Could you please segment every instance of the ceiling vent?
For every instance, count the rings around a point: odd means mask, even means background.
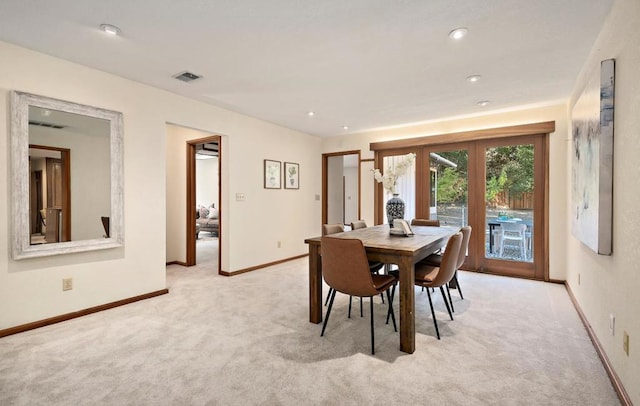
[[[190,82],[201,78],[202,76],[186,71],[185,71],[172,76],[175,78],[184,82]]]
[[[66,126],[55,124],[31,120],[29,121],[29,125],[38,126],[56,129],[61,129],[65,127]]]

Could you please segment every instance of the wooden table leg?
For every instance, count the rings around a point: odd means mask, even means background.
[[[318,324],[322,322],[322,271],[320,252],[320,245],[309,244],[309,312],[310,322],[313,323]]]
[[[410,354],[415,351],[415,292],[414,288],[415,278],[415,268],[411,258],[402,258],[402,260],[397,264],[399,268],[400,282],[400,350]]]

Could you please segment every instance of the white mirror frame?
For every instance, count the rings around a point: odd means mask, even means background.
[[[12,198],[12,218],[13,260],[114,248],[124,246],[123,197],[124,190],[123,177],[123,118],[122,113],[31,94],[17,91],[11,91],[11,158],[12,180],[11,188]],[[110,167],[111,189],[110,238],[103,238],[34,245],[30,244],[29,213],[29,106],[62,111],[97,118],[110,120]]]

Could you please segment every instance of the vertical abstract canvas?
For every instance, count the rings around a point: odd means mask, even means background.
[[[615,61],[610,59],[601,62],[600,72],[592,76],[572,110],[572,144],[573,148],[572,169],[572,234],[595,252],[602,255],[612,255],[612,234],[613,166],[614,102],[614,81]]]

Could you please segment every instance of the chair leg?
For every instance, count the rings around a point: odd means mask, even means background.
[[[440,286],[441,296],[442,294],[443,299],[451,320],[453,320],[453,317],[451,309],[449,305],[449,302],[446,296],[443,286]]]
[[[433,319],[437,337],[438,340],[440,340],[440,336],[436,318],[432,302],[431,295],[428,288],[425,290],[427,291],[429,303]]]
[[[391,305],[394,299],[395,294],[396,284],[394,284],[391,289],[391,293],[390,298],[388,298],[390,305]],[[388,311],[385,324],[388,324],[389,322],[390,315]]]
[[[360,316],[363,317],[363,299],[364,298],[360,297]]]
[[[453,278],[454,278],[457,288],[458,291],[461,299],[464,300],[464,299],[460,286],[459,282],[457,278],[457,271],[456,271]]]
[[[326,307],[328,303],[332,292],[333,290],[334,289],[330,287],[324,304]]]
[[[388,320],[390,314],[393,322],[394,330],[396,333],[397,331],[397,327],[392,303],[392,299],[390,293],[388,288],[386,292],[387,293],[387,297],[389,305],[388,307],[387,322],[388,325]]]
[[[448,299],[449,304],[451,307],[451,311],[454,312],[456,312],[455,311],[452,300],[450,293],[450,289],[447,283],[446,290],[446,291]]]
[[[333,290],[331,296],[330,301],[328,307],[327,313],[324,321],[322,330],[321,335],[322,337],[324,334],[325,330],[331,311],[335,296],[336,292],[337,291]]]
[[[374,332],[374,311],[373,300],[373,296],[371,296],[370,299],[370,309],[371,329],[371,347],[372,355],[376,354],[375,353]]]
[[[385,304],[384,294],[382,293],[380,293],[381,299],[382,299],[382,303]]]
[[[348,316],[349,319],[351,315],[352,301],[352,296],[350,296],[349,299]]]

